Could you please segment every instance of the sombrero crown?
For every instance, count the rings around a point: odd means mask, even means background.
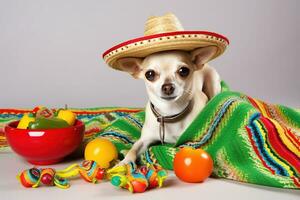
[[[116,69],[120,69],[119,68],[116,61],[121,58],[128,57],[140,57],[142,58],[154,53],[163,51],[172,50],[182,50],[189,51],[193,50],[197,48],[209,46],[216,46],[218,49],[215,54],[212,58],[213,59],[221,55],[229,44],[229,42],[227,38],[219,34],[211,32],[205,31],[185,31],[182,26],[180,22],[174,14],[170,13],[163,16],[156,17],[156,16],[149,17],[146,23],[145,27],[144,36],[139,38],[134,39],[124,42],[113,47],[103,53],[103,58],[108,65]]]

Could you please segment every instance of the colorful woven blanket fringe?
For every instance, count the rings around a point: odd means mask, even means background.
[[[209,152],[214,161],[214,167],[213,176],[244,182],[275,187],[300,189],[300,111],[283,106],[269,104],[236,92],[227,91],[227,87],[223,87],[223,92],[213,98],[185,131],[175,144],[167,144],[163,145],[159,144],[151,146],[140,158],[140,162],[144,163],[148,162],[158,164],[167,169],[172,169],[172,162],[175,154],[179,147],[186,146],[200,147]],[[140,136],[141,129],[144,121],[144,111],[141,109],[127,108],[97,108],[93,109],[72,109],[86,125],[85,142],[97,137],[105,137],[112,141],[117,147],[120,153],[125,153]],[[24,112],[31,111],[24,109],[0,109],[0,144],[3,148],[7,147],[4,134],[1,130],[6,123],[20,118]]]

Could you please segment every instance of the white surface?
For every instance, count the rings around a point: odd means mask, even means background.
[[[0,153],[1,164],[0,173],[0,200],[15,200],[40,199],[44,200],[53,199],[62,199],[66,200],[70,199],[75,200],[91,200],[95,199],[99,200],[114,199],[139,199],[137,200],[145,199],[158,200],[163,199],[174,200],[178,199],[183,200],[195,199],[196,200],[219,199],[228,199],[232,200],[236,199],[251,200],[269,199],[276,200],[299,200],[300,196],[300,191],[294,190],[280,189],[253,185],[240,183],[232,181],[228,181],[223,179],[209,179],[205,182],[201,184],[190,184],[181,182],[171,173],[163,188],[151,190],[141,194],[132,194],[125,190],[118,189],[114,187],[109,183],[90,184],[81,179],[72,180],[70,188],[65,190],[54,187],[41,187],[37,189],[29,188],[25,188],[21,186],[15,177],[19,172],[33,166],[12,153]],[[59,169],[61,169],[75,162],[79,163],[80,159],[72,162],[67,162],[57,165],[50,166]]]

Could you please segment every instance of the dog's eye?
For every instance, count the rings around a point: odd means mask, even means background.
[[[182,77],[187,77],[189,75],[190,71],[190,69],[186,67],[182,67],[178,70],[178,74]]]
[[[146,76],[147,80],[152,81],[155,79],[156,74],[154,70],[148,70],[145,74],[145,78]]]

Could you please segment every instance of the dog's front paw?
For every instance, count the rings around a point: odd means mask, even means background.
[[[136,161],[133,159],[127,158],[125,157],[124,159],[115,165],[116,166],[123,166],[128,164],[132,162],[133,163]]]
[[[116,166],[119,166],[126,165],[132,162],[135,163],[137,155],[136,155],[135,151],[129,151],[126,155],[124,159],[117,164]]]

